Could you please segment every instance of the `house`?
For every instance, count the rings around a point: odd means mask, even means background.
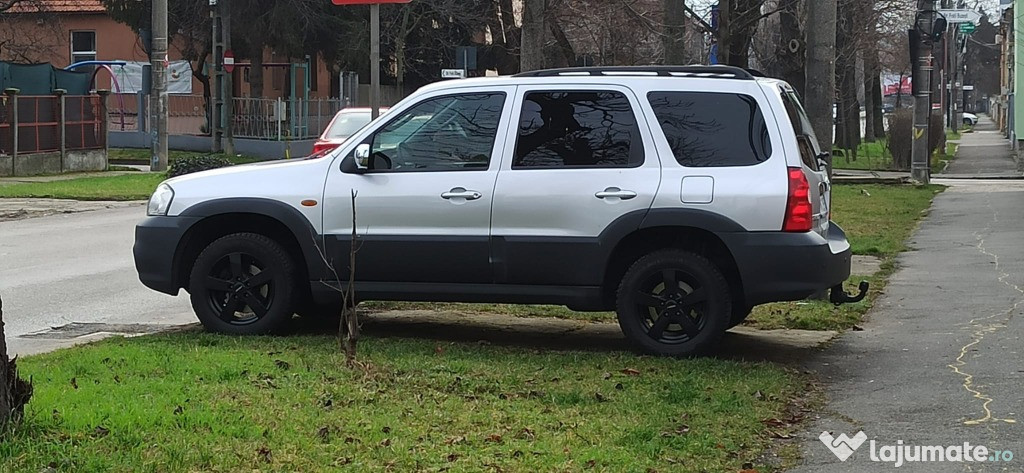
[[[0,47],[0,59],[21,62],[50,63],[59,68],[81,61],[96,60],[149,62],[140,36],[128,26],[114,20],[107,12],[100,0],[22,0],[0,15],[0,37],[12,38]],[[173,40],[169,48],[169,58],[171,62],[170,81],[179,81],[171,90],[192,95],[204,95],[203,83],[197,76],[204,73],[204,65],[192,63],[188,64],[180,62],[183,58],[181,41]],[[265,74],[264,96],[271,98],[286,97],[290,94],[289,71],[282,67],[270,67]],[[328,97],[332,94],[331,75],[322,60],[313,59],[309,64],[312,70],[309,97]],[[236,97],[250,96],[246,67],[237,67],[233,74],[233,90]],[[296,60],[278,56],[268,49],[264,53],[264,63],[305,63],[307,59]],[[108,74],[99,73],[97,77],[96,88],[105,89],[113,88]],[[296,80],[304,80],[301,67],[296,72]]]

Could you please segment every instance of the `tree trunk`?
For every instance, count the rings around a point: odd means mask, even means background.
[[[872,95],[874,98],[874,107],[872,111],[872,120],[874,123],[875,139],[883,139],[886,137],[884,121],[882,80],[880,74],[873,79]]]
[[[778,56],[781,64],[782,76],[797,92],[802,98],[805,92],[805,57],[806,43],[804,39],[799,16],[799,7],[802,0],[780,0],[780,17],[781,39],[778,49]]]
[[[719,64],[730,64],[730,47],[732,40],[731,22],[732,14],[732,4],[733,0],[724,0],[719,2],[720,7],[717,40],[717,58]]]
[[[253,50],[249,72],[250,90],[250,96],[254,98],[264,98],[264,75],[263,60],[264,46],[261,41],[253,45]]]
[[[545,68],[545,52],[546,32],[544,14],[545,16],[546,0],[524,0],[522,20],[522,36],[520,52],[520,68],[523,72],[541,69]]]
[[[835,53],[837,0],[814,0],[807,2],[807,24],[815,26],[807,29],[806,90],[806,110],[822,150],[829,150],[833,141],[833,122],[832,107],[834,103],[835,91]],[[831,174],[831,158],[829,158],[829,169]]]
[[[838,5],[837,38],[837,52],[836,63],[838,104],[837,109],[836,143],[839,147],[852,152],[852,160],[856,159],[855,151],[860,143],[860,119],[859,112],[860,108],[857,96],[858,85],[856,68],[857,56],[856,39],[857,25],[855,16],[856,10],[855,0],[839,0]]]
[[[877,48],[868,47],[863,51],[864,69],[865,111],[865,132],[864,137],[865,141],[874,141],[885,134],[881,123],[882,111],[880,80],[880,67]]]
[[[664,20],[664,34],[663,38],[664,58],[664,64],[669,65],[682,65],[687,64],[688,60],[686,50],[685,36],[686,30],[686,23],[685,0],[663,0]]]
[[[8,358],[7,351],[3,320],[2,299],[0,299],[0,429],[5,428],[11,422],[16,422],[22,417],[24,405],[29,401],[32,394],[32,386],[18,377],[16,365],[16,361]],[[0,430],[0,435],[4,431]]]

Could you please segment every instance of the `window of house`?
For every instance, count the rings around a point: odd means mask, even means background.
[[[95,31],[71,31],[71,63],[75,63],[83,61],[91,61],[96,60],[97,56],[96,51],[96,35]]]
[[[755,165],[768,159],[771,153],[771,143],[764,117],[755,99],[749,95],[730,93],[698,92],[650,92],[648,98],[671,149],[679,164],[689,167],[722,167]]]
[[[642,164],[644,157],[642,140],[632,107],[627,97],[623,93],[612,91],[553,91],[527,93],[524,99],[520,120],[516,153],[512,164],[512,168],[634,167]]]

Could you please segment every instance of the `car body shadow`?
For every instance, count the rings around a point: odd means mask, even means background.
[[[362,334],[381,338],[398,337],[464,343],[472,343],[562,351],[614,352],[631,350],[631,346],[624,337],[617,324],[553,318],[524,317],[490,314],[411,310],[361,314]],[[718,348],[707,355],[721,359],[754,362],[771,362],[797,366],[833,338],[835,332],[822,332],[779,330],[765,331],[739,327],[725,333]],[[334,318],[302,319],[297,331],[308,334],[332,334],[338,331],[338,320]]]

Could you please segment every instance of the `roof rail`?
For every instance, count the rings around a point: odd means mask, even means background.
[[[599,76],[637,74],[654,74],[665,77],[706,76],[713,76],[717,78],[726,78],[742,80],[754,80],[755,76],[748,71],[739,67],[723,65],[712,65],[664,66],[655,65],[651,66],[604,66],[561,68],[530,71],[513,75],[513,77],[547,77],[568,75],[573,76],[578,75]]]

